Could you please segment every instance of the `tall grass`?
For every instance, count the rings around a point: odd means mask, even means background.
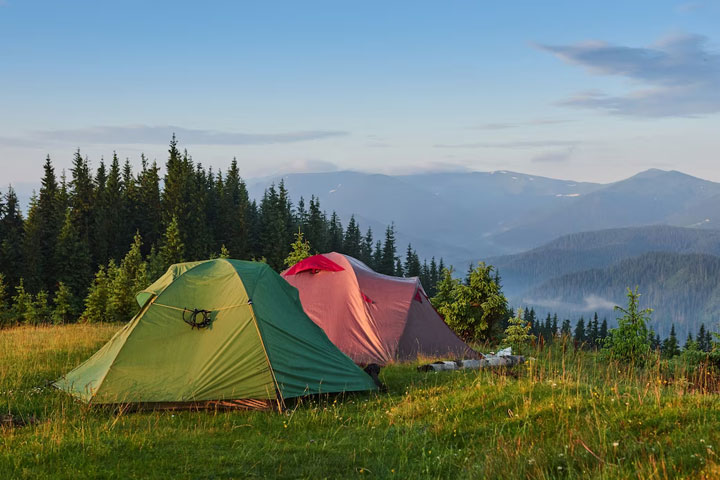
[[[0,478],[355,478],[720,478],[720,466],[715,451],[720,445],[720,399],[711,393],[713,378],[700,386],[696,373],[679,364],[670,366],[658,361],[650,366],[606,364],[593,353],[575,352],[558,344],[534,352],[526,364],[508,371],[417,372],[416,365],[391,365],[380,374],[389,392],[303,399],[291,404],[286,412],[204,411],[123,413],[116,410],[87,408],[45,384],[79,363],[109,338],[118,326],[75,326],[13,329],[0,332],[0,411],[36,420],[29,426],[3,429],[0,447]]]

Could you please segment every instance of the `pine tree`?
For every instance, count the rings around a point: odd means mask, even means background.
[[[91,256],[88,243],[80,238],[81,228],[76,225],[72,213],[69,209],[66,214],[64,223],[58,239],[56,249],[57,281],[61,282],[71,293],[70,297],[73,299],[72,311],[76,312],[80,310],[82,299],[86,296],[89,283],[92,278]]]
[[[608,327],[607,320],[608,319],[604,318],[599,332],[599,336],[601,339],[603,343],[608,336]]]
[[[281,181],[280,187],[277,190],[273,184],[266,190],[260,206],[261,225],[262,255],[267,259],[267,263],[275,270],[281,270],[284,264],[284,260],[287,255],[290,243],[287,228],[290,216],[291,216],[285,195],[283,193],[284,187]]]
[[[374,259],[373,254],[373,238],[372,229],[368,227],[366,234],[363,238],[360,249],[360,254],[359,259],[368,266],[372,268],[374,267],[373,263]]]
[[[335,252],[339,252],[343,250],[344,239],[343,236],[343,228],[339,218],[334,210],[330,219],[328,227],[329,246],[329,250]]]
[[[589,335],[588,334],[590,345],[595,348],[601,345],[599,326],[599,321],[597,312],[595,312],[593,320],[590,322]]]
[[[570,337],[571,335],[571,323],[569,319],[565,319],[562,323],[561,330],[561,336],[566,337]]]
[[[385,236],[385,241],[382,248],[382,255],[380,259],[380,262],[377,266],[377,271],[387,275],[394,275],[396,272],[396,248],[395,239],[394,224],[390,224],[386,229]]]
[[[95,278],[85,299],[85,309],[82,315],[82,319],[87,322],[94,323],[102,322],[107,320],[106,316],[110,283],[105,267],[101,265],[95,275]],[[114,260],[111,260],[108,270],[113,269],[113,275],[116,268],[114,264]]]
[[[136,292],[146,288],[148,284],[146,263],[142,259],[141,251],[142,239],[137,232],[130,249],[121,262],[116,272],[110,280],[106,315],[110,321],[127,321],[138,308],[135,297]]]
[[[587,338],[585,328],[585,322],[583,317],[581,316],[579,320],[577,321],[574,332],[574,339],[580,346],[587,341]]]
[[[701,351],[698,342],[694,340],[691,332],[688,332],[688,335],[684,345],[683,350],[688,351]]]
[[[558,317],[556,312],[553,316],[551,328],[551,333],[554,337],[558,335],[559,334],[558,327]]]
[[[703,322],[700,326],[697,337],[697,341],[699,350],[705,352],[709,352],[711,348],[710,342],[708,342],[708,338],[706,338],[706,328]]]
[[[18,284],[23,271],[25,267],[23,243],[24,245],[24,223],[18,199],[15,192],[10,186],[4,197],[2,213],[0,217],[0,230],[2,233],[2,239],[0,239],[0,272],[3,272],[9,289],[14,289]]]
[[[531,343],[533,337],[530,333],[530,326],[523,318],[523,309],[517,309],[517,315],[511,318],[508,326],[505,330],[505,343],[511,346],[515,352],[519,352]]]
[[[309,214],[305,236],[306,238],[314,248],[314,252],[318,253],[327,252],[328,250],[328,229],[327,220],[325,214],[321,211],[319,199],[317,199],[312,195],[309,205]]]
[[[383,249],[382,244],[379,239],[376,243],[375,248],[373,252],[373,257],[372,261],[369,265],[372,269],[376,271],[380,271],[380,266],[383,260]],[[394,262],[393,264],[393,270],[394,268]]]
[[[395,269],[393,275],[397,277],[401,277],[406,276],[402,262],[400,258],[396,258],[396,262]]]
[[[25,255],[27,269],[26,276],[27,288],[31,291],[37,291],[41,289],[54,292],[57,275],[55,247],[64,216],[64,211],[61,207],[59,197],[59,190],[53,166],[49,156],[48,156],[44,165],[44,175],[39,195],[35,203],[31,207],[28,219],[25,224]]]
[[[229,251],[224,244],[222,246],[221,244],[221,249],[218,258],[222,258],[226,259],[230,257],[230,253]]]
[[[84,284],[81,290],[85,291],[87,283],[91,280],[92,271],[91,245],[94,240],[94,211],[96,200],[95,188],[87,159],[82,158],[80,150],[76,150],[71,170],[70,194],[71,216],[70,220],[75,231],[77,242],[82,250],[88,254],[87,265],[82,265],[81,269],[87,268],[90,277],[84,279]],[[80,290],[73,290],[77,294]]]
[[[60,282],[59,284],[53,300],[54,308],[52,314],[53,323],[58,324],[64,324],[72,322],[78,316],[77,303],[72,292],[64,283]]]
[[[182,241],[177,219],[173,217],[170,222],[166,230],[159,253],[159,255],[162,261],[162,272],[167,269],[170,265],[183,262],[185,258],[185,247]]]
[[[26,320],[29,325],[38,325],[52,322],[52,311],[49,305],[47,292],[43,290],[40,290],[35,297],[34,301],[31,302],[29,308],[26,313]]]
[[[157,244],[160,240],[163,232],[162,227],[162,211],[161,202],[159,168],[154,161],[149,167],[146,159],[144,155],[141,156],[142,166],[137,182],[137,214],[136,225],[144,241],[143,255],[147,255],[153,246]]]
[[[359,226],[356,222],[354,215],[352,215],[349,221],[345,232],[342,252],[352,257],[362,260],[362,238]]]
[[[220,209],[218,217],[218,236],[217,241],[227,246],[237,259],[249,259],[248,242],[248,218],[249,200],[246,186],[240,175],[236,159],[234,158],[226,175],[224,183],[222,183],[222,177],[219,176],[220,200]]]
[[[311,247],[308,241],[304,239],[303,234],[299,229],[295,236],[295,241],[291,245],[291,250],[284,262],[285,266],[290,267],[311,256]]]
[[[618,327],[610,331],[608,336],[604,343],[603,354],[608,357],[618,359],[625,362],[644,361],[650,351],[650,343],[648,339],[648,325],[652,309],[639,310],[639,294],[636,286],[635,290],[627,289],[628,304],[627,309],[616,305],[615,309],[623,314],[618,320]]]
[[[420,262],[417,252],[413,249],[411,244],[409,244],[406,253],[406,260],[404,269],[404,273],[406,277],[419,277],[421,273],[422,268]]]
[[[11,323],[10,301],[9,294],[9,286],[5,280],[5,276],[0,272],[0,329],[7,325]]]
[[[669,337],[664,340],[662,344],[662,356],[667,359],[672,358],[680,353],[680,351],[675,329],[674,323],[673,322],[671,329]]]
[[[32,301],[33,303],[32,295],[26,291],[24,284],[24,279],[21,278],[18,284],[15,288],[15,294],[12,298],[13,302],[13,314],[19,321],[27,323],[27,316],[32,307]]]

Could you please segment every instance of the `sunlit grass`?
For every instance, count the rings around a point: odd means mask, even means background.
[[[88,408],[45,385],[89,356],[118,329],[117,325],[74,326],[0,330],[0,412],[35,419],[31,426],[3,429],[0,446],[0,478],[246,478],[250,477],[317,478],[373,477],[389,478],[719,478],[720,470],[715,450],[720,447],[720,399],[697,388],[698,382],[679,366],[670,372],[659,364],[643,368],[601,362],[596,355],[555,346],[533,354],[535,359],[508,372],[488,371],[418,372],[415,365],[391,365],[380,374],[389,392],[299,400],[284,413],[232,411],[122,413],[118,411]]]

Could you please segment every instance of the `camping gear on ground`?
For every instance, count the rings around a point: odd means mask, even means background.
[[[495,367],[507,367],[521,364],[525,362],[525,357],[520,355],[512,355],[511,346],[499,351],[495,354],[488,354],[484,355],[479,359],[474,359],[455,361],[450,361],[436,362],[419,366],[418,371],[440,371],[453,370],[476,369]]]
[[[304,314],[296,291],[266,264],[226,259],[174,264],[163,276],[136,296],[142,310],[92,357],[53,384],[86,402],[94,404],[149,404],[162,407],[172,407],[207,404],[269,409],[274,403],[281,407],[284,399],[314,394],[376,389],[373,379],[334,346],[322,330]]]
[[[387,276],[374,271],[360,261],[349,256],[333,252],[306,258],[281,274],[288,282],[299,290],[303,308],[310,318],[323,329],[332,342],[358,364],[363,365],[373,363],[383,365],[389,362],[415,360],[417,356],[478,359],[479,355],[455,335],[432,306],[418,279]]]

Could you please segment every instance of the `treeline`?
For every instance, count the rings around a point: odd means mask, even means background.
[[[565,319],[559,325],[558,314],[547,313],[544,319],[538,317],[533,307],[523,311],[523,319],[530,328],[529,332],[535,343],[539,345],[550,344],[557,339],[564,338],[572,340],[576,349],[599,350],[603,348],[610,332],[606,317],[600,323],[598,313],[594,314],[592,318],[587,320],[582,316],[573,324],[570,319]],[[664,358],[671,358],[678,355],[684,351],[694,351],[704,353],[712,352],[714,342],[712,332],[702,323],[694,337],[691,331],[682,345],[676,334],[675,325],[672,324],[669,335],[663,339],[652,328],[648,329],[648,343],[652,351],[659,351]]]
[[[663,252],[652,252],[628,259],[605,268],[587,270],[562,276],[548,281],[528,293],[532,298],[551,298],[571,304],[582,304],[586,298],[593,296],[615,299],[620,298],[627,285],[639,285],[643,292],[643,302],[655,308],[654,322],[661,336],[669,335],[670,325],[674,320],[679,333],[683,336],[699,327],[700,323],[715,324],[717,308],[714,300],[720,293],[720,287],[717,281],[720,276],[720,257],[701,254],[682,254]]]
[[[444,266],[442,259],[421,260],[411,245],[399,255],[393,224],[388,227],[379,239],[370,228],[364,231],[353,216],[344,228],[336,212],[327,215],[314,195],[307,203],[303,197],[294,205],[283,182],[269,187],[259,201],[251,200],[235,159],[225,173],[204,168],[185,151],[181,152],[173,135],[163,177],[158,165],[142,156],[140,172],[134,172],[128,159],[122,164],[115,153],[107,165],[102,159],[94,172],[79,150],[75,153],[69,179],[63,171],[58,179],[50,157],[46,158],[40,190],[32,197],[26,219],[11,186],[0,202],[0,320],[17,317],[29,323],[73,321],[82,315],[85,319],[127,320],[134,292],[147,286],[173,263],[205,259],[222,255],[240,259],[262,261],[281,271],[295,234],[301,230],[315,253],[335,251],[356,257],[381,273],[399,276],[418,276],[432,297]]]

